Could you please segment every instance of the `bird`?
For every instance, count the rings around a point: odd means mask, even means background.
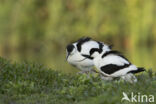
[[[110,45],[108,45],[102,42],[96,41],[92,39],[89,37],[83,37],[79,39],[76,42],[68,44],[66,47],[66,58],[67,62],[75,67],[76,67],[83,73],[94,72],[93,65],[94,67],[93,59],[94,58],[90,57],[90,53],[89,53],[92,48],[96,48],[100,50],[102,53],[102,51],[106,52],[111,50],[112,46]]]
[[[133,64],[124,56],[118,51],[114,50],[109,51],[105,52],[100,52],[102,51],[97,48],[92,48],[90,51],[90,55],[93,59],[94,64],[99,73],[100,73],[105,77],[112,78],[112,79],[116,78],[120,78],[125,80],[126,81],[133,83],[133,82],[137,82],[137,80],[135,76],[133,75],[140,72],[144,71],[146,70],[142,67],[138,67]]]

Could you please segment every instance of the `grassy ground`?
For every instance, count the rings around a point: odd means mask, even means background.
[[[107,82],[100,80],[100,78],[96,76],[92,76],[89,78],[85,75],[78,75],[64,74],[60,72],[54,71],[42,65],[34,64],[25,62],[21,63],[13,63],[9,61],[2,58],[0,58],[0,104],[121,104],[122,92],[126,92],[129,96],[131,92],[145,94],[149,95],[150,94],[156,96],[156,88],[155,90],[156,84],[156,73],[153,73],[151,70],[142,74],[137,76],[138,78],[138,83],[134,84],[123,82],[113,81],[115,82]],[[123,102],[128,104],[130,104],[127,102]]]

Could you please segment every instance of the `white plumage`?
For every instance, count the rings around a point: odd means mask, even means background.
[[[74,66],[75,66],[79,69],[84,72],[91,71],[93,71],[93,65],[94,67],[93,59],[94,58],[90,57],[90,50],[96,48],[104,52],[110,51],[111,50],[109,46],[101,42],[98,42],[91,39],[92,38],[84,37],[86,38],[82,38],[77,41],[77,42],[67,45],[66,51],[67,55],[67,59],[68,63],[69,63]]]
[[[90,55],[94,58],[93,61],[95,66],[99,72],[103,74],[104,77],[108,77],[113,78],[120,77],[127,80],[128,78],[128,80],[132,78],[135,79],[132,81],[136,81],[136,78],[133,77],[136,77],[132,74],[134,74],[145,70],[143,68],[139,68],[132,64],[122,55],[119,52],[115,51],[109,51],[101,53],[100,54],[98,49],[93,49],[90,51]]]

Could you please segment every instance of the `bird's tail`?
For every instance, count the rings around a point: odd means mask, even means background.
[[[145,71],[145,68],[141,67],[138,67],[137,73]]]
[[[133,70],[128,73],[131,73],[136,74],[137,73],[145,71],[145,68],[141,67],[137,67],[139,68],[137,70]]]

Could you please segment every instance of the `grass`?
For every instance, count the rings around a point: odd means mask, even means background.
[[[18,63],[14,63],[5,59],[1,58],[0,59],[0,104],[102,104],[106,103],[113,104],[121,104],[122,92],[126,92],[129,95],[131,92],[145,94],[151,94],[155,96],[156,96],[156,88],[155,90],[156,82],[156,73],[155,73],[150,70],[148,72],[144,72],[144,73],[137,76],[138,78],[138,83],[134,84],[130,84],[130,83],[116,81],[110,82],[103,81],[97,76],[92,76],[92,75],[89,77],[85,75],[79,75],[73,74],[75,75],[60,73],[62,72],[55,71],[42,65],[29,63],[28,62]],[[130,103],[124,102],[128,104]]]

